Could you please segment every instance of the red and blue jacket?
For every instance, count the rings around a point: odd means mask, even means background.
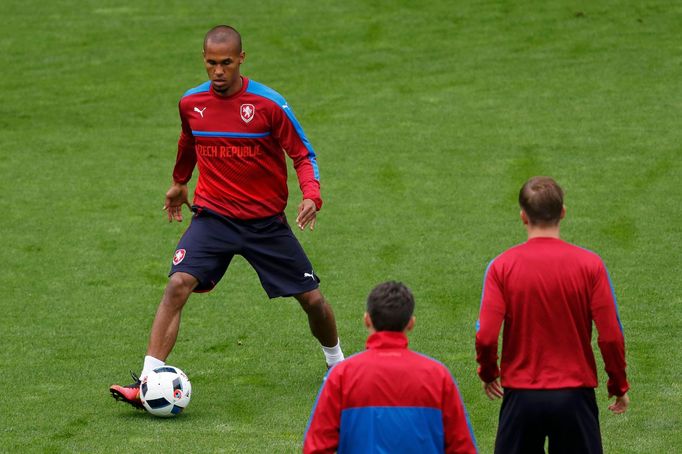
[[[380,331],[370,335],[367,341],[367,350],[352,356],[334,366],[328,374],[321,388],[306,430],[303,449],[303,453],[369,453],[374,452],[427,453],[475,453],[477,449],[472,429],[455,381],[447,368],[440,362],[408,349],[408,339],[403,332]]]

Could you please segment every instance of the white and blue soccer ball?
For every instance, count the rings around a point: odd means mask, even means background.
[[[177,415],[183,411],[189,404],[191,397],[191,384],[187,376],[183,371],[176,367],[165,365],[155,369],[146,376],[142,378],[142,382],[140,388],[140,396],[143,406],[150,414],[160,417],[172,417]]]

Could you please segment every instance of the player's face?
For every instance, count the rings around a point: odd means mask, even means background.
[[[219,94],[224,96],[228,96],[238,91],[241,86],[240,73],[240,66],[243,62],[245,56],[244,52],[240,52],[236,42],[214,42],[208,41],[204,51],[204,61],[207,73],[211,82],[214,91]]]

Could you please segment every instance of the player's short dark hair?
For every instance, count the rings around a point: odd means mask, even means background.
[[[530,220],[531,224],[540,225],[555,225],[559,223],[563,207],[563,190],[553,178],[545,176],[536,176],[529,179],[522,187],[519,193],[519,204]]]
[[[413,314],[415,302],[411,290],[401,282],[389,281],[378,285],[370,292],[367,301],[367,310],[375,330],[378,331],[403,331],[409,322]]]
[[[238,44],[238,48],[240,53],[242,50],[242,42],[240,33],[234,28],[228,25],[217,25],[209,30],[206,34],[204,40],[203,48],[205,51],[208,40],[209,41],[221,43],[228,42],[232,40],[236,40]]]

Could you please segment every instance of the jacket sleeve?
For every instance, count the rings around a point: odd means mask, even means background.
[[[188,122],[184,116],[180,104],[181,131],[180,137],[178,141],[178,148],[177,155],[172,177],[174,182],[185,184],[191,179],[193,170],[196,164],[195,140]]]
[[[626,376],[626,368],[624,338],[617,310],[615,295],[606,267],[601,262],[595,277],[590,303],[592,314],[598,333],[598,343],[604,362],[608,378],[607,386],[609,395],[621,396],[630,388]]]
[[[461,453],[474,454],[477,452],[476,442],[466,409],[460,395],[459,391],[453,378],[448,371],[444,379],[443,396],[443,410],[442,410],[445,441],[445,454],[459,454]]]
[[[303,198],[313,200],[318,210],[321,209],[322,203],[320,192],[319,173],[317,165],[316,155],[300,124],[287,104],[282,107],[273,109],[272,131],[274,137],[292,160],[298,179]]]
[[[336,369],[332,369],[328,375],[321,388],[318,395],[317,400],[312,410],[304,438],[303,453],[308,454],[334,453],[338,449],[341,412],[341,397],[340,374],[336,373]]]
[[[485,273],[481,300],[481,304],[475,343],[476,348],[479,376],[483,382],[490,383],[500,376],[500,371],[497,363],[498,359],[498,338],[505,314],[505,305],[503,293],[502,282],[498,268],[494,260],[489,264]]]

